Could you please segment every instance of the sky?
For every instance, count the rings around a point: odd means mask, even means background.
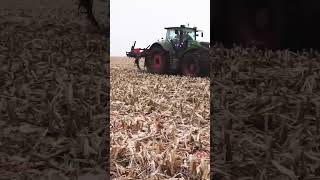
[[[137,41],[135,47],[140,48],[145,48],[149,45],[165,36],[165,27],[185,25],[189,24],[190,27],[196,27],[204,31],[204,37],[198,36],[199,40],[209,42],[210,38],[210,0],[196,0],[198,1],[190,0],[110,0],[110,56],[126,56],[125,52],[129,51],[134,42]]]

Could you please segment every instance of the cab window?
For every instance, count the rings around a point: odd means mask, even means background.
[[[179,34],[175,34],[175,30],[173,29],[169,29],[167,30],[166,39],[169,41],[175,39],[177,37],[179,37]]]

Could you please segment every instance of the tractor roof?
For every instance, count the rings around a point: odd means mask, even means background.
[[[196,28],[184,27],[167,27],[164,29],[182,29],[180,28],[193,30]]]
[[[183,25],[182,25],[178,27],[167,27],[164,29],[185,29],[194,30],[201,31],[196,29],[198,28],[195,27],[191,28],[192,27],[187,27]]]

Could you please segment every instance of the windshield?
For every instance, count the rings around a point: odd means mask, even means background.
[[[183,41],[188,40],[196,40],[196,35],[195,30],[189,29],[180,29],[178,32],[178,34],[175,33],[175,29],[168,29],[167,32],[166,36],[166,40],[170,41],[173,40],[179,40],[180,36],[180,32],[182,32],[183,33],[181,38],[182,38]]]
[[[195,32],[194,30],[186,29],[184,29],[184,36],[186,37],[183,37],[189,40],[195,40],[196,39]]]

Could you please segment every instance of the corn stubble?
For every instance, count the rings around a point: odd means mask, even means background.
[[[43,9],[41,16],[33,15],[34,11],[20,10],[13,11],[1,10],[0,23],[0,147],[0,179],[74,179],[84,174],[92,179],[98,179],[91,174],[99,173],[103,174],[106,158],[102,150],[105,143],[104,139],[106,127],[105,120],[108,114],[107,94],[106,49],[104,36],[81,31],[81,26],[74,21],[74,14],[70,12],[48,9]]]
[[[306,51],[295,53],[287,51],[278,51],[274,52],[268,51],[263,52],[253,48],[249,49],[235,48],[228,50],[220,47],[216,47],[211,50],[212,67],[211,82],[211,116],[212,122],[211,127],[213,135],[211,140],[213,151],[211,155],[211,170],[213,179],[311,179],[319,179],[320,175],[319,126],[319,73],[320,57],[319,53],[312,51]]]
[[[125,58],[111,58],[111,119],[110,123],[111,129],[111,172],[113,179],[148,179],[152,180],[161,179],[209,179],[209,79],[201,78],[190,78],[174,76],[164,76],[154,75],[137,71],[133,61]]]

